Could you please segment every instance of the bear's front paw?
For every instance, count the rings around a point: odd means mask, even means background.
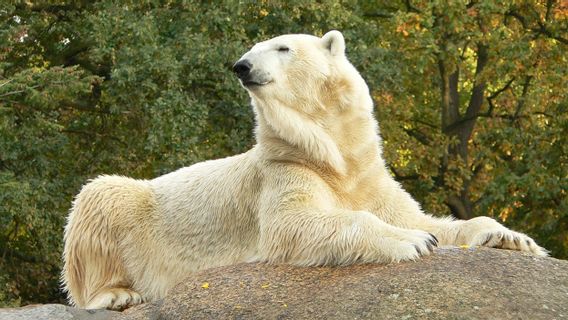
[[[419,230],[403,230],[392,236],[387,239],[387,243],[383,248],[386,255],[390,257],[390,260],[395,262],[413,260],[425,255],[428,255],[433,252],[434,248],[438,246],[438,239],[432,234]]]
[[[547,256],[549,251],[537,245],[533,239],[521,233],[520,233],[506,229],[504,230],[493,230],[480,233],[474,237],[469,245],[476,246],[476,245],[497,248],[516,250],[532,253],[539,256]]]
[[[549,251],[537,245],[533,239],[524,234],[510,230],[503,226],[493,219],[486,217],[478,217],[467,221],[463,224],[459,233],[462,237],[461,242],[458,238],[458,244],[465,244],[471,246],[482,246],[530,252],[539,256],[547,256]]]
[[[433,234],[419,230],[409,230],[407,235],[405,241],[412,243],[419,255],[427,255],[434,251],[434,247],[438,247],[438,240]]]

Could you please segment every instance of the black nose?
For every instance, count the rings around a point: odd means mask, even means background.
[[[241,61],[237,61],[233,67],[233,72],[237,75],[239,79],[243,79],[247,77],[249,75],[250,71],[252,68],[252,64],[247,60],[239,60]]]

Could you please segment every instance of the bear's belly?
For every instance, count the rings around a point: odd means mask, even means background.
[[[196,164],[154,179],[150,183],[156,197],[157,209],[153,231],[155,240],[163,242],[169,256],[176,257],[176,263],[183,262],[191,271],[252,260],[256,254],[259,231],[257,215],[258,207],[257,203],[261,185],[261,180],[253,162],[247,154]]]

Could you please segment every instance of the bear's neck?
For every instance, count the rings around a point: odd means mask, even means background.
[[[377,131],[377,123],[370,111],[359,107],[337,109],[332,112],[326,111],[318,115],[306,115],[284,105],[254,105],[257,117],[256,139],[263,158],[270,160],[301,163],[328,176],[340,177],[351,176],[358,176],[375,168],[383,168],[384,164],[380,152],[380,138]]]

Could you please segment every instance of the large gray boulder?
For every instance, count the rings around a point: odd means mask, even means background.
[[[384,265],[360,265],[345,267],[335,267],[301,268],[283,265],[243,264],[207,270],[191,276],[174,288],[166,298],[160,301],[139,306],[123,312],[121,319],[364,319],[559,319],[568,318],[568,262],[551,258],[540,258],[514,251],[480,248],[447,248],[436,250],[435,254],[413,262]]]
[[[107,310],[82,310],[59,304],[47,304],[43,305],[31,305],[20,308],[8,308],[0,309],[0,320],[109,320],[117,317],[121,313]]]
[[[132,319],[368,319],[568,319],[568,261],[537,257],[513,251],[482,248],[443,248],[436,250],[434,254],[417,261],[385,265],[360,265],[345,267],[323,267],[301,268],[284,265],[242,264],[207,270],[192,275],[173,289],[165,299],[131,308],[122,313],[107,311],[92,312],[59,305],[32,306],[18,309],[0,309],[0,319]]]

